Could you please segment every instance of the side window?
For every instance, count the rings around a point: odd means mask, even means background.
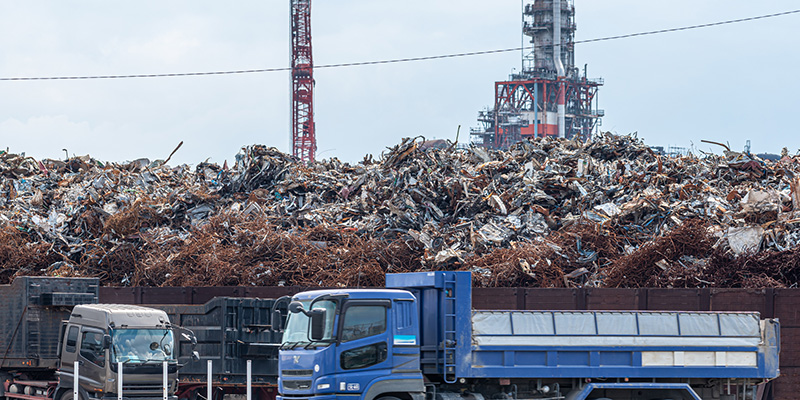
[[[78,334],[78,327],[74,326],[69,328],[67,337],[65,349],[67,352],[74,353],[76,349]]]
[[[96,332],[83,332],[80,350],[81,356],[93,363],[99,366],[104,366],[105,356],[105,352],[103,348],[103,334]]]
[[[343,321],[341,340],[344,342],[363,338],[376,335],[386,331],[386,308],[383,306],[355,306],[347,308]]]
[[[384,342],[361,347],[343,352],[341,355],[341,364],[343,370],[363,368],[377,364],[386,360],[387,356],[387,344]]]
[[[403,330],[412,327],[412,307],[415,304],[410,301],[397,301],[394,306],[396,319],[395,323],[398,330]]]

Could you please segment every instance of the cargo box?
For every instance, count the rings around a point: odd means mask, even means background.
[[[73,306],[81,304],[96,304],[98,300],[98,278],[18,277],[9,285],[0,285],[0,319],[0,368],[6,370],[11,369],[15,370],[58,369],[58,346],[62,320],[68,320]]]

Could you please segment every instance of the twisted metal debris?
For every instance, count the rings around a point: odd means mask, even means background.
[[[375,160],[368,156],[356,166],[333,159],[305,165],[273,148],[257,145],[243,148],[232,167],[208,163],[170,167],[165,162],[142,159],[125,163],[103,163],[86,155],[65,160],[37,160],[12,153],[0,153],[0,282],[6,283],[18,275],[98,276],[106,286],[292,285],[307,286],[381,286],[384,273],[447,269],[472,270],[475,282],[479,286],[604,287],[793,287],[800,281],[800,193],[799,158],[785,152],[777,163],[726,149],[723,155],[667,157],[657,154],[635,137],[604,134],[587,143],[549,138],[523,142],[506,151],[426,145],[423,138],[405,139]]]

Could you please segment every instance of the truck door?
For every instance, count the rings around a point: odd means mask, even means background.
[[[77,359],[80,327],[75,325],[68,325],[66,329],[66,334],[62,341],[61,361],[60,372],[60,383],[62,387],[72,387],[73,383],[74,369],[74,363]]]
[[[88,386],[92,388],[103,388],[105,383],[106,349],[103,348],[103,340],[104,334],[101,330],[87,327],[83,327],[81,333],[78,359],[81,363],[79,372],[82,383],[84,387]]]
[[[340,326],[340,337],[341,343],[337,348],[336,371],[340,374],[348,374],[344,381],[340,382],[338,392],[356,392],[366,389],[366,385],[376,376],[375,370],[382,369],[390,370],[391,366],[387,360],[392,350],[392,342],[388,339],[389,335],[388,318],[388,307],[392,304],[387,300],[349,300],[344,303]]]

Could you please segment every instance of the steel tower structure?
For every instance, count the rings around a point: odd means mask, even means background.
[[[574,65],[574,35],[576,28],[574,20],[575,11],[573,0],[529,0],[523,5],[522,37],[529,37],[533,47],[532,51],[523,55],[521,73],[511,75],[508,81],[495,82],[495,99],[493,107],[480,112],[479,119],[482,127],[471,129],[472,142],[490,148],[505,148],[525,138],[550,136],[589,139],[604,113],[593,106],[598,87],[602,85],[602,79],[591,80]]]
[[[310,0],[290,0],[292,47],[291,63],[292,73],[292,149],[293,155],[305,162],[315,161],[316,145],[314,114],[314,90],[313,65],[310,22],[311,4]]]

